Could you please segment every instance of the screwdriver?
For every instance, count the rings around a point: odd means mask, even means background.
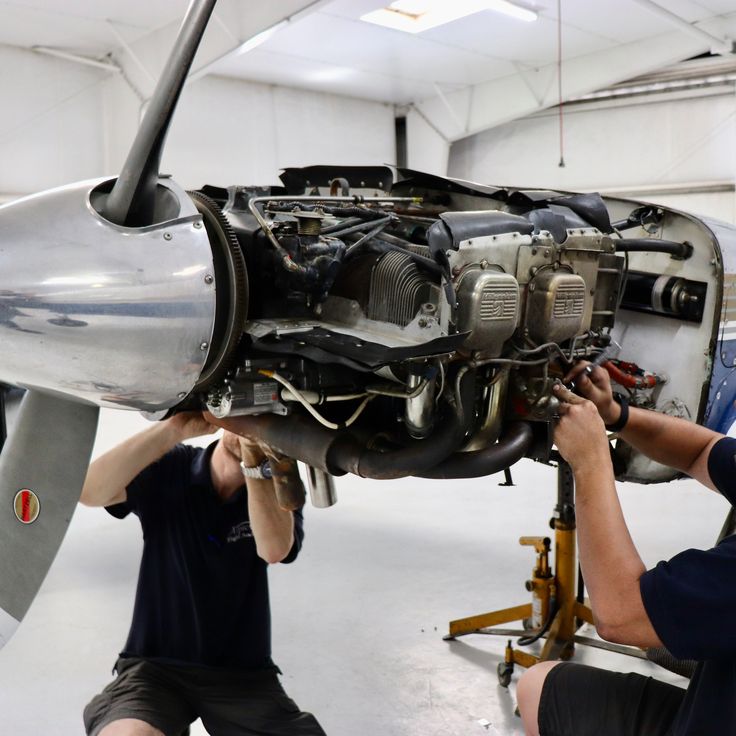
[[[607,361],[617,357],[621,350],[621,345],[614,340],[610,340],[612,341],[585,367],[584,372],[588,378],[592,373],[594,368],[602,365]]]

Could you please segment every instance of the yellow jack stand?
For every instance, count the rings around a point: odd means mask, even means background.
[[[522,537],[519,543],[534,546],[538,554],[536,567],[527,587],[532,593],[533,602],[513,607],[451,621],[449,625],[449,634],[443,638],[449,640],[474,633],[509,636],[521,636],[532,640],[546,635],[546,641],[539,657],[512,647],[510,641],[506,648],[505,661],[498,665],[499,682],[508,687],[515,664],[528,668],[541,661],[572,658],[576,639],[582,643],[594,643],[576,636],[576,632],[584,622],[593,623],[592,610],[583,603],[582,581],[579,581],[577,597],[575,591],[577,566],[575,529],[574,486],[572,473],[568,464],[559,460],[557,483],[558,496],[553,518],[555,571],[551,573],[548,560],[550,539],[538,537]],[[519,620],[531,621],[533,628],[518,630],[488,628]],[[521,640],[523,645],[532,642]],[[550,614],[554,617],[549,621]]]

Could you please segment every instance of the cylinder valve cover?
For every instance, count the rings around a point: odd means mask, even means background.
[[[575,336],[585,329],[584,323],[587,290],[584,279],[577,274],[542,271],[530,282],[525,323],[529,336],[536,342],[561,342]]]
[[[459,282],[457,289],[458,304],[457,327],[459,332],[471,332],[464,345],[469,348],[482,351],[492,356],[500,355],[504,342],[512,336],[518,325],[520,308],[519,284],[513,276],[496,271],[482,269],[478,266],[466,269]]]

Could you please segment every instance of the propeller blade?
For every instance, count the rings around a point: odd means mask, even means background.
[[[217,0],[192,0],[181,27],[176,43],[157,84],[140,127],[122,170],[104,206],[104,217],[118,225],[139,227],[153,224],[156,189],[164,143],[180,94],[204,32]]]
[[[0,456],[0,536],[3,552],[0,556],[0,648],[6,643],[32,603],[57,553],[80,496],[96,433],[99,409],[91,405],[83,404],[29,390],[24,396],[16,419]]]

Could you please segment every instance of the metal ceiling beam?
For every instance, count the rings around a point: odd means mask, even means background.
[[[452,142],[553,106],[558,103],[555,85],[549,85],[550,78],[556,78],[555,63],[539,69],[475,85],[456,92],[446,92],[443,100],[436,98],[415,102],[414,106],[444,137]],[[678,32],[670,32],[659,36],[617,46],[607,50],[577,57],[563,62],[563,92],[565,99],[582,95],[597,90],[696,55],[706,50],[704,40],[684,37]],[[460,131],[455,116],[448,113],[448,105],[454,110],[469,110],[465,131]],[[536,85],[529,77],[538,74],[540,83]]]
[[[244,39],[234,38],[232,33],[222,21],[218,19],[218,23],[234,42],[228,49],[193,71],[187,79],[187,84],[194,82],[212,73],[216,73],[218,65],[232,57],[237,56],[256,46],[260,39],[265,41],[272,34],[289,24],[297,21],[316,11],[320,7],[326,4],[329,0],[312,0],[303,7],[288,15],[281,17],[271,25]]]
[[[640,5],[661,18],[669,22],[685,32],[709,44],[711,52],[725,55],[734,53],[734,44],[733,40],[727,38],[723,38],[710,33],[694,24],[690,23],[680,16],[668,10],[652,0],[634,0]]]
[[[101,61],[97,59],[68,52],[57,48],[42,46],[32,46],[31,50],[38,53],[58,58],[75,63],[96,68],[113,73],[120,74],[122,69],[116,64],[108,61]]]
[[[282,23],[291,22],[315,11],[329,0],[282,0],[278,3],[243,3],[239,0],[220,0],[216,8],[217,18],[209,24],[196,59],[197,67],[188,80],[188,84],[211,73],[216,73],[217,63],[238,52],[248,40]],[[152,93],[155,80],[160,73],[165,56],[160,49],[169,49],[174,41],[180,24],[180,18],[173,22],[131,43],[127,43],[118,30],[110,23],[110,28],[115,33],[119,51],[115,56],[125,73],[143,91],[146,98]]]

